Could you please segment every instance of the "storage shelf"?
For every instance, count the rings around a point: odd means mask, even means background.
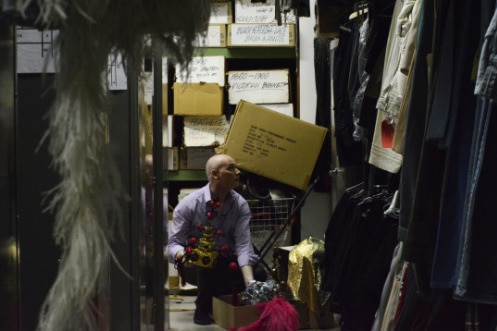
[[[295,47],[294,46],[290,47],[223,47],[218,47],[198,48],[196,51],[196,55],[213,56],[223,56],[227,58],[240,59],[255,59],[259,58],[268,59],[296,59],[296,54]]]
[[[164,173],[164,180],[167,181],[207,181],[206,175],[204,170],[169,170]]]

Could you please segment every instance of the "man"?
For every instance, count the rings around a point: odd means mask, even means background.
[[[202,188],[184,197],[174,209],[172,231],[167,247],[167,252],[171,263],[188,266],[195,265],[197,272],[197,291],[196,308],[194,316],[194,324],[207,325],[212,323],[212,297],[237,292],[243,291],[250,282],[255,280],[265,281],[266,273],[258,264],[259,258],[254,252],[251,240],[249,223],[251,218],[250,208],[246,200],[238,193],[233,190],[240,185],[240,172],[233,158],[224,154],[218,154],[211,157],[206,164],[206,174],[209,182]]]

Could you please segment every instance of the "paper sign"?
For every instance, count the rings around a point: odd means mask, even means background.
[[[19,74],[30,73],[56,73],[55,64],[54,60],[56,51],[55,46],[55,42],[59,34],[59,30],[49,30],[41,31],[37,29],[19,27],[16,34],[17,52],[17,71]],[[122,61],[121,55],[110,55],[108,59],[107,74],[109,90],[127,90],[127,78]]]
[[[189,69],[189,73],[185,70],[182,71],[178,64],[176,67],[176,82],[181,83],[215,83],[220,86],[224,86],[225,72],[225,58],[222,56],[206,56],[204,57],[194,57],[191,62]]]
[[[253,103],[259,104],[266,103],[289,103],[289,71],[285,69],[283,70],[269,70],[261,71],[257,70],[251,71],[232,71],[228,72],[228,83],[229,103],[234,105],[243,100]]]
[[[108,84],[109,90],[127,90],[127,78],[122,61],[122,55],[110,55],[108,61],[108,75],[107,73],[108,80]]]
[[[54,61],[55,51],[53,48],[56,37],[57,38],[59,31],[55,30],[40,31],[36,29],[28,29],[18,28],[16,37],[17,47],[17,73],[54,73],[55,71]]]
[[[184,116],[184,146],[188,147],[220,145],[224,143],[225,136],[229,129],[230,123],[223,114],[220,116]]]

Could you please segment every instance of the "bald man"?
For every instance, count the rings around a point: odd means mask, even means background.
[[[216,154],[207,161],[205,167],[208,183],[202,188],[184,197],[174,209],[173,218],[172,233],[167,245],[167,251],[171,264],[180,261],[185,261],[193,256],[191,249],[197,246],[200,239],[205,231],[207,225],[211,227],[215,246],[213,250],[218,257],[213,267],[195,266],[197,274],[197,291],[196,308],[194,316],[194,323],[202,325],[212,324],[212,296],[230,294],[235,290],[240,293],[252,280],[265,281],[267,276],[263,268],[258,265],[260,258],[254,252],[251,240],[249,223],[251,218],[251,213],[248,203],[241,195],[233,190],[240,185],[240,172],[233,158],[225,154]]]

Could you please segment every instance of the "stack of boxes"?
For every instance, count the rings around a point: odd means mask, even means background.
[[[202,168],[208,158],[215,153],[214,148],[224,143],[224,136],[230,128],[230,121],[224,116],[226,107],[233,108],[242,100],[263,106],[292,117],[294,116],[294,107],[291,101],[289,68],[260,69],[249,65],[246,70],[230,70],[230,65],[224,55],[205,55],[194,58],[189,69],[175,67],[175,81],[173,85],[174,108],[173,115],[184,117],[183,140],[182,146],[169,148],[168,156],[178,161],[169,162],[169,170],[197,170]],[[282,14],[280,22],[285,22],[279,25],[275,15],[275,0],[268,0],[263,3],[249,0],[233,0],[231,1],[213,1],[207,35],[203,38],[199,38],[198,47],[203,48],[214,48],[214,54],[226,54],[222,50],[263,47],[295,47],[295,15],[290,11]]]

